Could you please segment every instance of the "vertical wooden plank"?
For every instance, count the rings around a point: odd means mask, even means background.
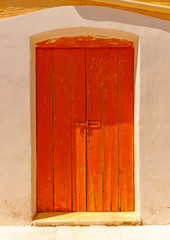
[[[70,79],[71,71],[71,62],[70,49],[55,49],[53,55],[53,115],[54,119],[53,122],[54,150],[54,211],[72,211],[71,188],[71,163],[72,159],[71,152],[71,120],[71,89],[70,87],[71,83]]]
[[[120,190],[119,188],[120,204],[120,211],[134,211],[134,91],[133,68],[133,48],[119,48],[119,184]]]
[[[86,211],[86,142],[85,127],[79,127],[76,123],[85,122],[85,49],[71,49],[71,72],[72,92],[71,90],[72,96],[72,166],[73,200],[73,211]]]
[[[52,151],[52,85],[51,87],[52,81],[52,51],[48,49],[37,49],[36,54],[36,104],[37,110],[36,114],[37,120],[37,211],[43,212],[46,211],[53,211],[53,186]]]
[[[103,79],[104,85],[103,110],[104,136],[104,207],[103,211],[107,212],[111,211],[118,212],[118,48],[113,48],[111,49],[105,49],[103,52]]]
[[[87,98],[87,120],[98,121],[101,123],[101,127],[97,129],[88,129],[87,136],[87,211],[94,211],[98,212],[102,211],[102,201],[103,197],[102,190],[102,157],[103,153],[102,138],[102,89],[103,85],[102,78],[102,61],[101,50],[97,49],[86,49],[86,76]]]

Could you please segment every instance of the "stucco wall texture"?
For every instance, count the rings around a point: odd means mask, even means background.
[[[170,59],[170,22],[134,13],[104,7],[84,6],[68,6],[64,7],[53,8],[12,18],[0,20],[0,113],[0,225],[21,225],[30,224],[32,217],[35,213],[35,195],[32,190],[31,179],[31,108],[30,65],[31,67],[30,50],[30,37],[36,34],[53,30],[65,28],[82,27],[104,28],[117,30],[132,33],[139,36],[139,42],[137,58],[137,64],[135,80],[135,184],[136,212],[145,224],[170,224],[170,190],[169,186],[170,174],[170,145],[169,141],[170,137],[170,109],[169,105],[170,97],[170,69],[169,65]]]

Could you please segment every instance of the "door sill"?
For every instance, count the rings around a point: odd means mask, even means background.
[[[135,212],[47,212],[43,213],[37,213],[37,214],[31,225],[34,226],[40,227],[51,226],[89,226],[96,225],[113,226],[130,225],[132,226],[137,225],[141,225],[141,221],[140,220],[137,216]]]

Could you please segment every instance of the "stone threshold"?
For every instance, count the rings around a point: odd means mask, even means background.
[[[132,226],[137,225],[141,225],[141,221],[137,216],[135,212],[46,212],[44,213],[37,213],[36,217],[35,218],[32,222],[31,226],[43,227],[48,226],[90,226],[94,225],[111,226],[117,226],[128,225]]]

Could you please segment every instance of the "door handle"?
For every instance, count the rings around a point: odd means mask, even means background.
[[[89,128],[87,127],[92,128],[99,128],[100,126],[100,122],[98,121],[88,121],[84,122],[76,123],[76,125],[82,127],[83,126]]]
[[[84,122],[75,123],[77,124],[75,125],[82,127],[83,126],[88,127],[88,121]]]
[[[88,127],[93,128],[99,128],[100,126],[100,122],[98,121],[88,121]]]

